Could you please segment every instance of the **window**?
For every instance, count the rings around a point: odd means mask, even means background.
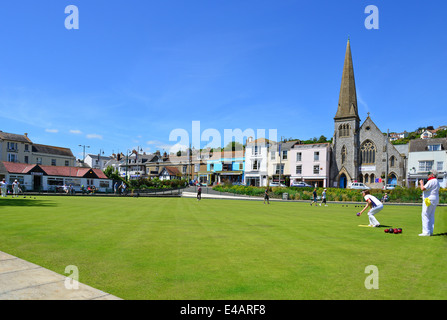
[[[276,167],[276,174],[283,174],[284,172],[284,164],[277,164]]]
[[[319,174],[320,170],[320,165],[314,165],[313,168],[313,174]]]
[[[346,146],[344,146],[342,147],[341,156],[341,162],[343,165],[346,161],[347,151]]]
[[[276,155],[275,151],[271,151],[271,160],[275,160],[276,159]]]
[[[302,165],[298,165],[297,167],[296,165],[296,174],[302,174]]]
[[[51,164],[52,166],[56,166],[56,159],[51,159]]]
[[[365,183],[369,183],[369,175],[367,174],[365,174],[364,181]]]
[[[428,151],[440,151],[441,149],[441,144],[438,144],[434,145],[428,145]]]
[[[27,165],[29,162],[29,157],[28,156],[24,156],[24,161]]]
[[[65,160],[65,166],[69,167],[67,166],[69,166],[69,161],[67,160]]]
[[[42,158],[41,157],[37,157],[36,160],[36,164],[37,164],[41,165],[42,163]]]
[[[194,167],[194,172],[199,172],[200,170],[200,164],[195,164]]]
[[[437,164],[437,171],[439,172],[443,171],[443,163],[442,161],[438,161]]]
[[[213,170],[214,170],[214,164],[210,164],[210,171]]]
[[[18,159],[17,154],[12,153],[8,153],[8,162],[18,162]]]
[[[299,151],[296,155],[296,160],[297,162],[301,162],[302,160],[302,153],[300,152]]]
[[[109,188],[110,184],[109,186],[109,181],[100,180],[99,187],[104,188]]]
[[[18,151],[18,144],[13,142],[8,142],[7,145],[7,150],[10,151]]]
[[[182,173],[185,174],[187,173],[187,166],[185,165],[183,166],[182,167]]]
[[[375,182],[375,178],[374,174],[371,174],[370,177],[370,183],[375,183],[376,181]]]
[[[375,164],[375,160],[376,148],[373,142],[369,140],[366,140],[361,146],[360,150],[361,154],[360,153],[361,159],[361,164]]]
[[[257,145],[255,145],[252,150],[252,154],[255,155],[261,154],[260,153],[260,151]]]
[[[319,152],[314,152],[314,161],[319,161]]]
[[[51,178],[49,177],[47,181],[47,184],[50,186],[62,186],[64,183],[64,179],[62,178]]]
[[[258,170],[259,168],[259,161],[255,160],[256,161],[253,161],[252,169],[254,170]]]
[[[287,160],[287,152],[285,149],[282,153],[282,158],[283,160]]]
[[[243,163],[239,163],[239,170],[243,170]]]
[[[395,166],[395,158],[393,155],[390,159],[390,166],[393,167]]]
[[[350,136],[350,132],[351,128],[350,124],[341,124],[339,127],[339,136],[342,137],[346,137]]]
[[[419,161],[419,172],[426,172],[430,171],[433,167],[434,161]]]
[[[25,152],[29,152],[29,145],[27,144],[24,145],[24,150]]]

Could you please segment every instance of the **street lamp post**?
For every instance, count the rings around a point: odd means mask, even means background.
[[[81,147],[83,147],[83,160],[82,160],[84,164],[85,158],[85,148],[90,148],[90,146],[82,145],[78,145]]]

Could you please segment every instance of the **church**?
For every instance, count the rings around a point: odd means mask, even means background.
[[[402,185],[405,178],[404,169],[404,158],[390,142],[386,134],[382,132],[372,120],[369,114],[362,124],[358,112],[357,99],[353,64],[350,43],[348,39],[345,57],[339,99],[337,111],[334,118],[334,132],[332,145],[330,181],[332,187],[347,188],[351,182],[362,182],[371,188],[381,188],[386,184]]]

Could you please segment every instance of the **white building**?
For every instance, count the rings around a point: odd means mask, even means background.
[[[245,180],[244,184],[251,186],[267,186],[268,178],[268,162],[269,148],[276,143],[264,138],[254,140],[250,136],[247,140],[245,151],[245,175],[244,173]]]
[[[290,179],[291,183],[305,182],[313,186],[324,187],[329,187],[330,167],[330,156],[331,148],[329,143],[319,143],[317,144],[296,144],[291,148],[289,153]]]
[[[84,164],[85,162],[89,167],[97,169],[103,170],[108,166],[106,166],[109,161],[113,158],[109,156],[103,156],[96,154],[87,154],[84,160]]]
[[[29,164],[9,162],[0,162],[0,169],[9,185],[11,185],[13,181],[17,179],[21,186],[23,191],[53,191],[64,186],[72,185],[75,191],[80,192],[83,185],[85,188],[94,186],[100,192],[106,192],[111,190],[112,186],[112,180],[107,178],[101,170],[97,169],[76,167],[56,166],[49,166],[34,164]]]
[[[438,171],[438,180],[443,188],[447,188],[447,179],[446,175],[447,167],[447,138],[435,138],[431,139],[421,139],[411,140],[409,144],[409,151],[407,169],[407,187],[418,187],[418,181],[422,179],[426,180],[429,171],[434,168]]]

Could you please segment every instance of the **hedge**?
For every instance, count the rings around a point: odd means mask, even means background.
[[[383,197],[384,193],[387,193],[391,202],[400,203],[417,203],[421,202],[422,192],[419,188],[405,188],[399,187],[391,190],[371,189],[370,193],[379,199]],[[312,193],[314,188],[290,187],[269,187],[269,196],[276,198],[282,198],[283,193],[288,193],[288,198],[291,200],[311,200],[313,196]],[[327,188],[326,197],[328,201],[337,201],[360,202],[364,201],[362,197],[361,190],[336,188]],[[214,191],[227,192],[237,194],[241,194],[253,196],[261,196],[264,194],[266,187],[241,186],[221,185],[213,186]],[[440,189],[440,203],[447,203],[447,189]],[[317,188],[317,193],[320,197],[324,188]]]

